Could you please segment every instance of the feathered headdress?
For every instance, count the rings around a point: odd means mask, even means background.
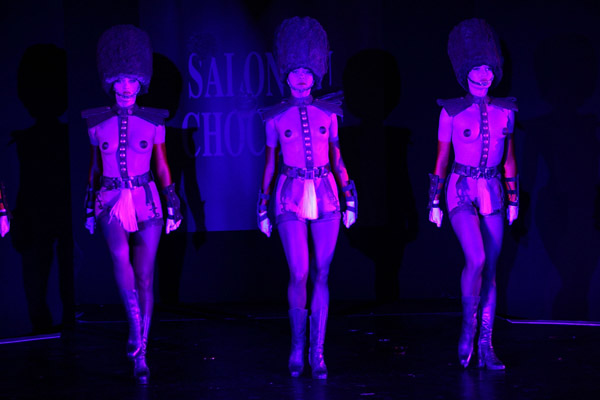
[[[491,26],[483,19],[472,18],[474,19],[464,20],[454,27],[450,33],[448,43],[448,53],[459,84],[468,92],[468,86],[467,77],[472,68],[482,65],[487,65],[491,67],[494,74],[494,80],[491,87],[496,87],[502,77],[502,71],[503,59],[498,38]]]
[[[318,21],[309,17],[294,17],[289,19],[284,20],[277,31],[275,41],[275,49],[280,78],[285,83],[290,72],[298,68],[307,68],[312,72],[314,79],[314,87],[319,90],[323,76],[327,73],[328,67],[329,46],[326,33]]]
[[[102,34],[99,40],[97,50],[97,64],[103,87],[106,92],[110,93],[113,84],[119,77],[126,76],[135,78],[141,83],[140,93],[146,93],[150,83],[152,72],[152,50],[149,38],[146,32],[132,25],[117,25],[110,28]]]

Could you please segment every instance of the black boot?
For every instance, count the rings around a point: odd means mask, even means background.
[[[315,379],[327,379],[327,368],[323,356],[326,327],[328,315],[328,308],[321,308],[316,312],[312,311],[310,318],[310,338],[309,361],[312,371],[312,377]]]
[[[149,383],[150,373],[149,369],[146,363],[146,359],[148,336],[149,330],[150,328],[151,316],[144,316],[142,320],[142,345],[140,351],[134,358],[134,376],[137,383],[145,385]]]
[[[289,315],[291,327],[291,349],[288,366],[292,377],[298,377],[302,374],[304,367],[304,353],[306,338],[307,309],[294,308],[289,310]]]
[[[129,326],[129,333],[127,345],[127,354],[128,358],[133,359],[140,352],[142,347],[141,326],[141,315],[137,290],[121,290],[120,292],[125,309]]]
[[[504,370],[505,366],[499,358],[495,354],[492,343],[492,333],[495,314],[495,299],[492,304],[489,304],[482,308],[478,346],[478,365],[481,369],[484,367],[491,370]]]
[[[473,345],[477,324],[477,313],[480,296],[462,296],[463,314],[463,319],[461,332],[458,347],[458,355],[461,365],[465,368],[467,368],[473,352]]]

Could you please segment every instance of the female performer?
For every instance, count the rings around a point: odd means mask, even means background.
[[[307,292],[306,287],[309,270],[309,232],[312,239],[312,250],[316,267],[311,305],[309,362],[314,379],[327,379],[327,370],[323,356],[323,349],[329,302],[328,279],[329,267],[333,257],[339,230],[341,214],[336,181],[345,193],[347,207],[343,215],[344,225],[348,228],[355,222],[357,201],[356,191],[342,160],[339,145],[337,116],[341,114],[341,102],[328,99],[313,99],[310,92],[313,87],[319,88],[328,66],[328,43],[326,33],[317,21],[309,17],[296,17],[283,21],[276,35],[276,54],[280,77],[290,87],[291,97],[262,113],[266,124],[266,161],[258,204],[258,222],[260,230],[270,238],[272,227],[267,214],[267,201],[273,196],[275,218],[290,270],[288,291],[289,311],[292,333],[292,346],[288,365],[292,377],[300,376],[304,367]],[[283,165],[278,169],[279,150],[282,154]]]
[[[163,224],[163,218],[160,199],[150,169],[150,160],[153,160],[157,176],[167,200],[167,215],[166,233],[177,229],[181,221],[178,198],[175,191],[166,157],[164,120],[169,113],[163,110],[137,107],[136,96],[147,91],[152,73],[152,52],[147,34],[132,25],[118,25],[107,30],[100,38],[97,51],[98,66],[104,90],[108,93],[114,92],[116,103],[113,107],[105,107],[83,111],[83,116],[87,121],[91,147],[91,158],[86,205],[87,211],[86,228],[93,234],[97,220],[108,244],[114,266],[115,276],[127,314],[129,325],[127,354],[134,362],[134,375],[138,383],[147,384],[149,379],[149,370],[146,363],[147,342],[153,307],[153,282],[155,258]]]
[[[492,344],[492,332],[496,301],[496,266],[503,238],[505,204],[502,181],[506,188],[508,199],[507,219],[510,225],[518,216],[518,179],[513,140],[514,114],[517,109],[515,98],[493,98],[488,95],[488,89],[497,85],[501,79],[503,61],[497,36],[489,25],[482,19],[469,19],[460,23],[451,31],[448,44],[448,52],[459,84],[468,92],[464,97],[437,101],[442,108],[439,121],[437,157],[434,174],[430,174],[429,219],[440,228],[443,214],[440,208],[440,195],[446,179],[446,204],[452,226],[462,247],[465,257],[465,264],[461,277],[463,320],[458,349],[460,363],[466,368],[471,358],[479,313],[478,366],[490,369],[505,369],[504,365],[495,355]],[[446,176],[451,147],[454,151],[455,158],[450,175]]]

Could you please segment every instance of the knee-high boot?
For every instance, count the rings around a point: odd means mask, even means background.
[[[127,354],[128,358],[133,359],[138,355],[142,347],[141,324],[141,314],[138,297],[138,294],[136,290],[121,290],[120,292],[125,309],[129,326],[129,333],[127,345]]]
[[[142,335],[142,345],[140,351],[134,358],[134,376],[138,384],[148,384],[150,376],[150,372],[146,362],[147,345],[151,319],[150,315],[143,317],[142,322],[141,337]]]
[[[462,296],[463,316],[462,327],[458,347],[458,355],[461,365],[465,368],[467,368],[473,352],[473,344],[477,326],[477,313],[480,296]]]
[[[302,374],[304,367],[304,353],[306,338],[307,309],[294,308],[289,310],[289,315],[291,327],[291,349],[288,366],[290,373],[292,377],[298,377]]]
[[[310,320],[310,338],[309,361],[312,371],[312,377],[315,379],[327,379],[327,368],[323,356],[325,335],[328,315],[328,308],[325,307],[311,313]]]
[[[495,298],[481,308],[481,313],[478,346],[478,365],[480,368],[484,367],[491,370],[501,370],[505,369],[505,366],[499,358],[495,354],[492,343],[492,335],[495,312]]]

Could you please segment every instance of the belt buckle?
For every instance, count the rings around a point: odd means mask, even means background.
[[[313,180],[315,176],[315,170],[313,169],[307,169],[306,171],[305,169],[305,174],[304,178],[307,179]]]
[[[472,174],[471,174],[474,179],[478,179],[484,177],[484,174],[481,168],[474,168],[474,170],[472,170]],[[474,171],[476,172],[473,172]]]
[[[122,181],[123,183],[122,187],[123,186],[126,189],[133,189],[133,180],[130,178],[127,179]]]

